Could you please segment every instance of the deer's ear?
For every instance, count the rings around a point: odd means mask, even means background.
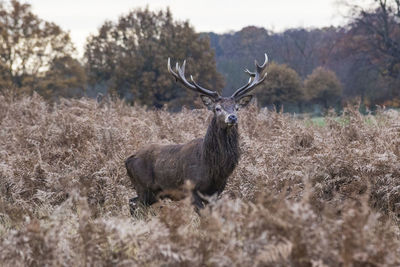
[[[237,100],[237,104],[239,107],[240,108],[247,106],[249,104],[253,97],[253,95],[248,95],[244,96]]]
[[[204,95],[200,95],[201,99],[202,99],[203,103],[209,110],[213,110],[214,106],[215,106],[215,102],[214,99],[213,99],[208,96]]]

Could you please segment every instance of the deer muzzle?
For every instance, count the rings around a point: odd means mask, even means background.
[[[232,114],[228,116],[226,120],[226,123],[229,125],[233,125],[237,123],[238,121],[238,119],[236,115],[234,114]]]

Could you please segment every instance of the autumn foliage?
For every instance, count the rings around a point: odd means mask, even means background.
[[[166,69],[166,63],[169,57],[173,64],[187,60],[187,75],[192,74],[199,85],[230,95],[236,89],[245,84],[248,78],[242,68],[252,68],[254,59],[261,59],[265,52],[270,56],[271,70],[266,86],[259,90],[258,98],[262,106],[275,107],[290,112],[314,112],[332,107],[341,108],[341,103],[357,101],[373,110],[377,104],[399,107],[400,44],[400,2],[393,0],[371,0],[371,5],[359,6],[351,1],[339,1],[348,5],[348,25],[311,29],[297,28],[278,33],[259,27],[248,26],[238,31],[220,34],[212,33],[197,33],[189,21],[176,21],[169,9],[158,11],[132,6],[133,9],[117,18],[103,22],[96,32],[87,37],[83,58],[77,59],[76,49],[72,43],[69,33],[54,23],[42,19],[33,13],[30,5],[17,0],[0,1],[0,91],[10,91],[16,95],[30,95],[35,91],[48,100],[56,101],[61,97],[95,97],[99,94],[116,96],[129,102],[159,108],[166,107],[177,112],[183,105],[196,108],[195,95],[183,90],[171,78]],[[318,81],[312,87],[309,78],[318,75]],[[324,70],[333,75],[322,75]],[[330,82],[332,87],[326,87]]]
[[[189,106],[193,105],[194,94],[190,94],[187,90],[183,90],[171,77],[167,70],[167,61],[170,57],[173,67],[178,60],[181,64],[184,59],[188,59],[186,72],[192,75],[203,87],[210,88],[217,91],[221,91],[223,84],[223,77],[216,71],[214,53],[210,46],[207,36],[202,36],[194,31],[193,27],[187,22],[174,21],[170,10],[155,12],[146,9],[137,9],[125,15],[120,17],[117,22],[106,21],[100,28],[97,34],[90,36],[85,48],[85,59],[90,85],[94,87],[104,85],[108,91],[132,103],[160,107],[166,104],[171,108],[178,109],[184,104]]]
[[[43,20],[33,13],[29,4],[22,3],[15,0],[7,2],[1,1],[0,4],[0,92],[9,91],[17,95],[26,94],[32,94],[34,90],[48,99],[53,99],[59,97],[63,97],[82,96],[84,91],[86,76],[84,69],[78,61],[73,58],[75,49],[68,33],[62,30],[59,26],[54,23]]]
[[[281,104],[290,102],[294,103],[302,101],[303,99],[302,81],[299,75],[291,68],[285,65],[273,62],[268,65],[267,70],[267,79],[261,84],[257,90],[257,95],[259,102],[261,106],[265,106],[273,104],[276,106],[277,110],[280,110]]]
[[[305,98],[310,101],[314,101],[321,104],[326,108],[330,106],[335,106],[340,99],[342,92],[342,86],[339,80],[333,71],[320,67],[314,70],[307,78],[304,82],[304,90]]]

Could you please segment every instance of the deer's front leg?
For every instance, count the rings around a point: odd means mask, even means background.
[[[130,213],[133,217],[135,211],[137,207],[138,197],[134,197],[134,198],[129,199],[129,203]]]
[[[201,208],[202,209],[204,208],[204,204],[203,200],[199,195],[198,193],[194,191],[192,195],[192,203],[195,207],[195,210],[198,214]]]

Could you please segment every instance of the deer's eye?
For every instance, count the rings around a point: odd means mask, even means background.
[[[222,110],[218,107],[217,106],[215,110],[218,112],[220,112]]]

